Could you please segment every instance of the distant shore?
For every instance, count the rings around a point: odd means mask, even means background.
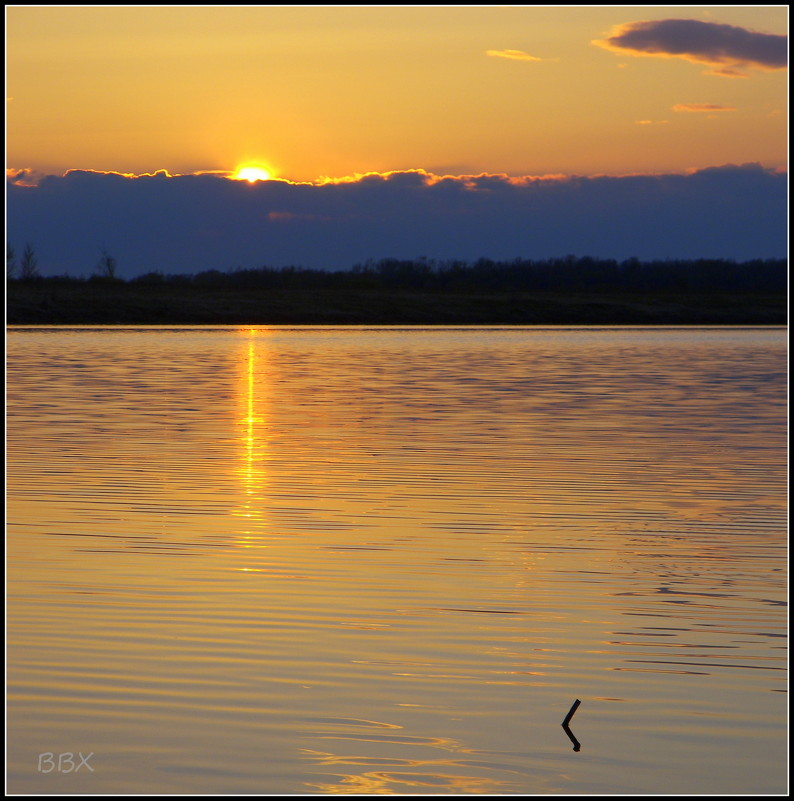
[[[408,289],[298,288],[227,288],[92,281],[63,283],[36,280],[7,282],[7,323],[11,325],[59,324],[219,324],[233,325],[320,324],[327,325],[388,324],[459,325],[476,324],[533,325],[537,324],[596,325],[624,324],[683,325],[786,325],[789,300],[784,292],[660,292],[462,291]]]

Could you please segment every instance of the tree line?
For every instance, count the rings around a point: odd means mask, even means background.
[[[676,259],[641,261],[636,258],[622,260],[569,256],[537,260],[520,258],[504,261],[481,258],[476,261],[384,258],[356,264],[349,269],[333,271],[295,266],[203,271],[195,274],[169,274],[155,270],[127,280],[119,277],[117,260],[105,249],[88,279],[65,276],[41,277],[34,248],[28,243],[18,261],[12,248],[8,250],[7,277],[12,281],[81,282],[109,282],[138,286],[175,286],[220,289],[371,290],[396,290],[430,292],[677,292],[717,291],[779,293],[788,290],[788,259],[757,259],[741,262],[728,259]]]

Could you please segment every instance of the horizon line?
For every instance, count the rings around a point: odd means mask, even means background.
[[[181,173],[162,168],[149,172],[126,172],[119,170],[106,170],[91,168],[70,168],[61,173],[51,173],[27,167],[6,167],[6,182],[16,186],[34,188],[47,178],[65,178],[73,173],[83,173],[114,176],[135,180],[147,178],[170,179],[189,177],[212,176],[240,183],[282,183],[298,186],[323,186],[331,184],[358,183],[365,179],[377,177],[387,179],[396,175],[415,174],[423,176],[430,185],[446,180],[469,182],[475,179],[496,178],[517,184],[547,180],[567,180],[581,178],[624,178],[644,176],[691,175],[705,170],[729,167],[757,167],[774,174],[788,174],[788,165],[765,167],[760,161],[750,162],[717,164],[666,171],[632,171],[624,173],[595,172],[586,174],[573,172],[569,173],[559,172],[513,175],[506,172],[450,173],[437,173],[421,167],[386,170],[372,170],[335,177],[322,175],[312,180],[296,180],[276,175],[254,181],[244,180],[234,177],[236,170],[199,170]]]

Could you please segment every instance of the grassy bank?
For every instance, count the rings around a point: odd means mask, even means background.
[[[57,282],[35,281],[10,281],[7,286],[7,323],[17,324],[489,324],[786,324],[788,302],[785,293],[671,292],[638,293],[620,292],[523,292],[429,291],[401,289],[252,289],[138,284],[119,282]]]

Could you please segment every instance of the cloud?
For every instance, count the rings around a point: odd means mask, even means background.
[[[16,169],[6,168],[6,179],[8,183],[12,183],[21,186],[27,186],[32,187],[37,185],[40,180],[44,177],[44,174],[28,169]]]
[[[761,33],[735,26],[689,19],[664,19],[626,23],[615,27],[606,39],[592,41],[597,45],[616,52],[639,56],[676,57],[717,68],[706,73],[730,77],[747,77],[743,69],[777,70],[787,68],[787,36]]]
[[[507,49],[505,50],[487,50],[486,55],[499,58],[535,62],[539,62],[545,60],[538,57],[534,57],[523,51],[517,50]]]
[[[721,67],[706,71],[702,74],[722,77],[746,79],[749,77],[747,74],[737,69],[730,67]]]
[[[722,106],[717,104],[697,103],[687,103],[683,104],[677,104],[671,108],[676,112],[711,112],[736,111],[735,107]]]
[[[667,120],[637,120],[634,124],[641,125],[652,125],[667,124],[670,122]]]
[[[686,175],[574,176],[439,175],[421,170],[368,174],[348,180],[313,184],[273,180],[250,184],[210,174],[167,176],[164,172],[137,176],[74,170],[63,176],[48,176],[31,188],[12,177],[7,183],[7,242],[19,250],[28,242],[35,247],[42,274],[90,275],[103,247],[117,259],[121,276],[130,277],[156,270],[169,274],[284,265],[343,270],[371,258],[500,259],[553,257],[570,254],[606,258],[719,258],[744,259],[782,257],[787,254],[787,176],[752,165],[714,167]]]

